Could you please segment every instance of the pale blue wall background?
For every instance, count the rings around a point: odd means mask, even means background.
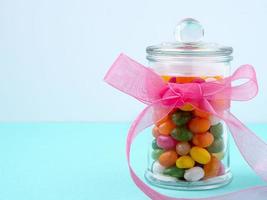
[[[189,0],[166,0],[162,1],[148,0],[127,1],[123,0],[100,0],[96,1],[74,0],[0,0],[0,121],[128,121],[134,118],[143,106],[139,102],[113,89],[102,82],[104,74],[117,55],[122,51],[145,64],[145,47],[151,44],[172,40],[172,32],[175,25],[179,20],[185,17],[193,17],[202,22],[205,27],[205,40],[222,43],[233,46],[235,59],[233,63],[234,68],[241,64],[248,63],[254,64],[257,71],[260,85],[260,92],[257,98],[248,103],[240,103],[234,104],[233,112],[245,122],[267,122],[267,60],[267,30],[266,26],[267,14],[267,1],[261,0],[246,1],[242,0],[226,0],[222,1],[206,0],[197,1]]]

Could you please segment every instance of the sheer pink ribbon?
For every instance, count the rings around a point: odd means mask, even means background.
[[[151,188],[138,177],[132,168],[130,162],[130,155],[131,145],[135,137],[143,130],[164,117],[174,108],[180,107],[185,103],[189,103],[224,120],[228,126],[236,144],[242,155],[251,168],[265,181],[267,181],[267,144],[259,138],[232,114],[228,110],[231,100],[240,101],[251,100],[257,93],[258,89],[255,71],[251,65],[241,65],[233,74],[233,75],[217,81],[200,83],[187,83],[183,84],[173,83],[164,83],[160,77],[150,69],[131,59],[125,55],[121,54],[114,63],[106,75],[104,79],[107,83],[127,94],[131,96],[148,105],[139,115],[133,123],[129,131],[127,138],[126,151],[128,164],[131,176],[136,185],[149,197],[154,200],[187,200],[184,198],[179,198],[169,197],[158,192]],[[222,200],[245,199],[267,199],[267,186],[260,186],[216,197],[200,198],[204,200]],[[232,87],[234,81],[243,79],[247,82]],[[155,114],[155,110],[160,111]]]

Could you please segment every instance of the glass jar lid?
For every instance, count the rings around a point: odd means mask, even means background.
[[[175,42],[166,42],[156,45],[148,46],[146,50],[147,54],[147,59],[151,61],[169,60],[180,59],[192,59],[196,58],[199,59],[204,59],[208,60],[209,59],[214,61],[214,59],[219,62],[228,61],[233,60],[231,55],[233,51],[232,47],[227,46],[223,46],[216,43],[211,43],[203,42],[202,40],[204,36],[204,30],[201,24],[197,20],[190,18],[186,18],[181,21],[176,27],[174,33],[175,38]]]

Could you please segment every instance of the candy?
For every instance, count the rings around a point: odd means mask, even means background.
[[[191,147],[190,154],[192,158],[192,159],[201,164],[206,164],[210,161],[211,157],[211,156],[207,150],[203,148],[199,147],[196,147],[196,146],[192,148]]]
[[[203,133],[208,131],[210,127],[210,123],[208,119],[203,118],[199,118],[197,117],[193,119],[189,122],[189,129],[194,133]]]
[[[171,78],[171,76],[164,75],[160,77],[162,78],[164,82],[168,82]]]
[[[195,77],[176,77],[176,82],[179,83],[189,83],[195,79]]]
[[[219,123],[215,125],[210,127],[210,131],[213,135],[215,139],[216,137],[216,139],[221,137],[223,134],[223,127],[222,123]]]
[[[209,152],[213,153],[217,153],[223,151],[224,149],[224,145],[225,147],[224,143],[223,138],[217,138],[219,139],[215,139],[213,143],[207,148]]]
[[[154,126],[152,130],[152,135],[156,138],[160,135],[159,128],[156,126]]]
[[[172,167],[170,168],[166,168],[163,172],[163,174],[174,177],[178,178],[182,178],[184,175],[185,170],[183,169],[181,169],[176,167]]]
[[[160,149],[156,149],[152,151],[151,156],[153,160],[157,160],[164,151],[165,150]]]
[[[205,80],[201,78],[196,78],[191,81],[193,83],[201,83],[205,82]]]
[[[167,114],[166,116],[162,118],[156,122],[156,126],[160,126],[162,123],[166,122],[169,118],[169,117]],[[154,116],[155,118],[157,117],[155,116]]]
[[[171,136],[175,139],[179,141],[188,141],[192,139],[193,135],[186,127],[178,127],[172,130],[174,131],[171,132]]]
[[[190,168],[194,167],[195,163],[195,161],[189,156],[183,156],[179,157],[176,161],[176,164],[177,168]]]
[[[157,140],[155,138],[152,142],[152,148],[155,149],[159,149],[160,148],[157,144]]]
[[[186,155],[190,152],[191,145],[187,142],[178,142],[176,146],[176,151],[178,155],[183,155],[181,156]]]
[[[194,110],[194,108],[191,104],[187,103],[185,104],[181,107],[180,106],[180,110],[185,111],[190,111]]]
[[[170,150],[168,151],[167,151],[163,153],[159,156],[159,160],[158,158],[160,164],[165,167],[170,167],[174,165],[175,165],[177,158],[178,160],[178,156],[176,152],[177,151]]]
[[[171,131],[175,128],[175,124],[170,120],[168,120],[164,122],[159,126],[159,130],[160,134],[165,135],[170,135]]]
[[[178,111],[172,114],[172,119],[173,123],[177,125],[178,126],[180,126],[186,124],[191,118],[191,113],[189,112],[182,111]]]
[[[222,160],[224,158],[225,154],[225,153],[223,150],[222,152],[214,153],[211,154],[217,158],[217,159]]]
[[[193,168],[186,170],[184,176],[185,180],[192,182],[194,181],[198,181],[204,177],[204,170],[200,167],[193,167]]]
[[[165,175],[161,174],[153,174],[153,176],[154,178],[159,180],[162,181],[169,182],[173,182],[177,181],[177,178]]]
[[[220,121],[221,123],[221,119],[213,115],[211,115],[209,116],[209,120],[211,124],[211,125],[215,125],[219,123]]]
[[[210,115],[208,112],[203,111],[199,109],[195,109],[193,112],[195,116],[202,118],[204,118],[208,119]]]
[[[205,179],[211,178],[217,176],[219,173],[221,167],[221,163],[220,160],[219,160],[214,156],[212,156],[210,162],[204,165]]]
[[[152,172],[155,174],[162,174],[165,169],[165,167],[161,165],[158,161],[155,161],[152,166]]]
[[[207,132],[205,133],[198,133],[194,134],[192,142],[197,146],[202,147],[207,147],[211,145],[213,143],[214,139],[213,135],[211,133]]]
[[[157,146],[166,150],[170,149],[175,148],[176,144],[176,142],[172,137],[168,136],[165,136],[161,135],[157,137]]]

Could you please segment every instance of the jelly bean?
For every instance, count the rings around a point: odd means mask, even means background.
[[[171,131],[175,128],[175,124],[170,120],[168,120],[164,122],[159,126],[159,130],[160,134],[165,135],[170,135]]]
[[[213,135],[211,133],[207,132],[205,133],[198,133],[194,134],[192,142],[197,146],[202,147],[207,147],[211,145],[213,143],[214,139]]]
[[[156,149],[152,151],[151,156],[153,160],[157,160],[164,151],[165,150],[160,149]]]
[[[160,126],[162,123],[166,122],[169,118],[168,114],[167,116],[166,116],[162,118],[156,122],[156,126]],[[155,118],[157,117],[155,116],[154,116]]]
[[[213,135],[215,139],[216,137],[216,139],[221,137],[223,134],[223,127],[222,123],[217,123],[219,124],[210,127],[210,131]]]
[[[210,115],[209,113],[199,109],[195,109],[193,112],[196,117],[204,118],[208,119]]]
[[[211,178],[217,176],[220,170],[221,164],[220,160],[219,160],[214,156],[212,156],[209,163],[208,163],[204,165],[205,179]]]
[[[186,124],[191,118],[191,113],[189,112],[182,111],[178,111],[174,113],[173,113],[171,118],[172,118],[173,123],[177,125],[178,126],[180,126]]]
[[[176,77],[171,77],[168,82],[172,83],[176,83]]]
[[[177,142],[171,137],[170,136],[166,136],[160,135],[157,139],[157,146],[159,146],[159,147],[164,149],[167,150],[174,148],[175,148]]]
[[[203,133],[208,131],[210,127],[210,123],[208,119],[202,118],[201,118],[195,117],[197,118],[193,118],[189,123],[189,129],[194,133]]]
[[[176,164],[177,168],[190,168],[194,167],[195,163],[195,161],[189,156],[183,156],[179,157],[176,161]]]
[[[156,138],[160,135],[159,128],[156,126],[154,126],[152,130],[152,135]]]
[[[193,159],[194,160],[199,163],[202,164],[206,164],[210,161],[211,157],[211,156],[207,150],[203,148],[199,147],[196,147],[196,146],[192,148],[191,147],[190,154]]]
[[[171,182],[176,182],[177,180],[177,178],[161,174],[154,174],[153,177],[154,178],[161,181],[168,182],[168,183]]]
[[[212,82],[218,80],[216,78],[208,77],[210,78],[206,78],[205,81],[208,82]]]
[[[207,148],[209,152],[213,153],[217,153],[223,151],[225,146],[224,143],[224,142],[223,138],[217,138],[219,139],[215,139],[213,143]]]
[[[152,142],[152,148],[155,149],[159,149],[160,148],[157,144],[157,140],[155,138]]]
[[[223,164],[221,162],[220,169],[218,175],[219,176],[220,176],[225,174],[225,168]]]
[[[220,121],[221,123],[221,119],[213,115],[211,115],[209,116],[209,120],[211,124],[211,125],[215,125],[219,123]]]
[[[214,153],[212,153],[213,156],[220,160],[221,160],[225,157],[225,153],[223,150],[222,152]]]
[[[179,83],[189,83],[195,79],[195,77],[176,77],[176,82]]]
[[[184,175],[185,170],[183,169],[181,169],[176,167],[172,167],[170,168],[166,168],[163,172],[163,174],[174,177],[178,178],[182,178]]]
[[[193,136],[193,134],[185,127],[178,127],[172,130],[174,131],[171,132],[171,136],[175,139],[179,141],[186,141],[184,142],[191,140]]]
[[[194,106],[188,103],[184,104],[181,108],[180,106],[180,110],[185,111],[193,111],[194,110]]]
[[[178,155],[186,155],[190,152],[191,146],[188,142],[178,142],[176,146],[176,151]]]
[[[177,153],[175,152],[177,151],[170,150],[168,151],[167,151],[163,153],[159,156],[159,160],[158,158],[160,164],[165,167],[171,167],[171,166],[175,165],[176,161],[178,157]]]
[[[200,167],[193,167],[193,168],[186,170],[184,175],[184,179],[191,182],[196,181],[198,181],[204,177],[204,170]]]
[[[196,78],[191,81],[193,83],[201,83],[205,82],[205,80],[201,78]]]
[[[155,174],[162,174],[165,169],[165,167],[161,165],[158,161],[155,161],[152,166],[152,172]]]
[[[168,82],[171,78],[171,76],[164,75],[160,77],[162,78],[164,82]]]

